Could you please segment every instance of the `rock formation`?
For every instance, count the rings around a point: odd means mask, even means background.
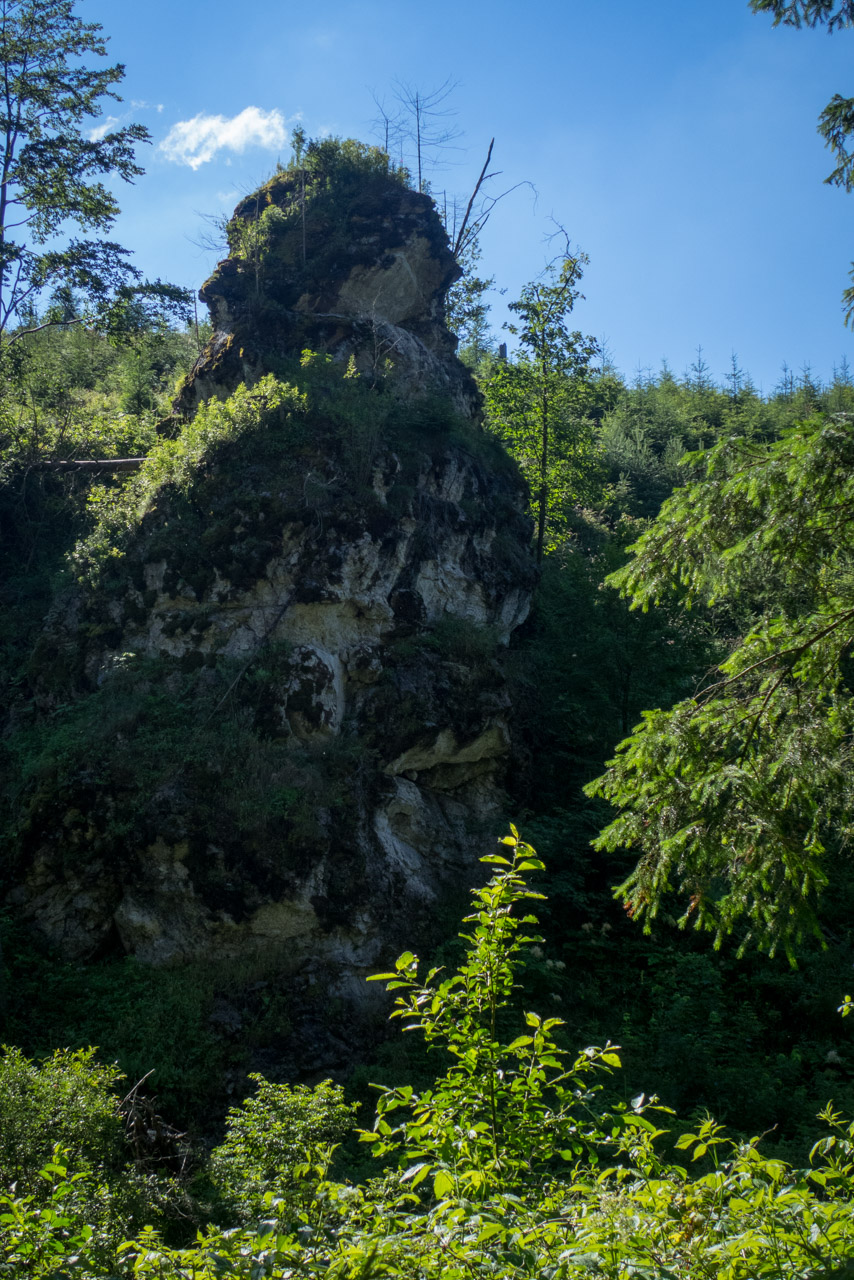
[[[190,414],[211,395],[221,396],[272,367],[270,358],[310,348],[345,363],[352,356],[359,371],[374,380],[390,363],[409,398],[430,391],[444,395],[464,417],[476,417],[479,393],[467,369],[455,358],[456,340],[445,325],[444,304],[448,288],[461,274],[432,201],[388,173],[384,157],[351,143],[327,143],[315,148],[317,172],[295,169],[278,175],[237,206],[228,231],[232,255],[221,263],[198,295],[209,306],[215,335],[176,402],[179,413]]]
[[[474,859],[501,831],[501,786],[509,745],[509,706],[499,654],[527,613],[534,577],[522,486],[513,465],[479,426],[477,388],[457,358],[444,319],[445,291],[459,273],[432,202],[388,173],[379,154],[353,144],[325,143],[313,149],[304,168],[282,173],[238,206],[229,229],[231,253],[201,290],[215,324],[213,337],[176,401],[166,440],[77,556],[82,582],[58,602],[33,663],[33,678],[47,712],[22,779],[16,903],[67,955],[81,959],[121,949],[153,964],[264,949],[288,972],[322,963],[334,990],[357,996],[366,970],[424,934],[444,887],[475,883]]]

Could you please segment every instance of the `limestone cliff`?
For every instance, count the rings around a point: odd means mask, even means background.
[[[314,147],[312,164],[279,174],[238,205],[229,226],[230,255],[203,286],[199,297],[209,305],[215,335],[176,402],[178,412],[187,415],[211,395],[221,396],[275,366],[277,359],[309,348],[345,363],[352,355],[358,371],[374,380],[392,368],[409,398],[428,391],[442,393],[463,416],[477,416],[478,394],[472,377],[454,355],[457,342],[445,325],[444,305],[447,288],[462,274],[448,247],[446,234],[430,198],[409,189],[400,176],[389,174],[385,155],[353,144],[330,142]]]
[[[527,613],[534,577],[522,486],[513,465],[479,427],[477,389],[457,359],[443,316],[445,292],[458,272],[430,199],[409,190],[368,150],[326,143],[314,151],[312,168],[281,174],[238,207],[230,231],[232,251],[203,288],[216,331],[177,401],[171,433],[76,554],[80,584],[58,602],[31,668],[44,716],[33,729],[22,775],[14,903],[71,956],[83,958],[120,949],[152,963],[265,948],[288,973],[324,963],[334,989],[358,995],[364,972],[396,946],[424,935],[444,886],[475,882],[474,857],[497,836],[510,730],[508,699],[499,654]]]

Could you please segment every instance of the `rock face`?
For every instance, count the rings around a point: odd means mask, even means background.
[[[360,373],[376,379],[390,364],[410,397],[430,391],[444,395],[463,416],[476,416],[479,404],[478,390],[466,368],[455,358],[456,341],[445,325],[444,305],[447,289],[461,274],[432,201],[388,175],[385,158],[362,151],[354,177],[352,156],[335,152],[335,143],[318,148],[318,173],[298,169],[277,176],[237,206],[228,234],[233,255],[223,261],[199,293],[210,309],[215,335],[178,398],[177,411],[188,416],[210,395],[223,396],[270,367],[271,356],[293,354],[307,347],[346,363],[351,356]]]
[[[176,402],[176,418],[191,419],[140,476],[104,551],[85,585],[59,601],[32,666],[54,729],[30,773],[19,843],[20,875],[12,900],[72,957],[84,958],[120,949],[152,964],[265,949],[286,972],[322,962],[337,992],[360,996],[365,970],[426,932],[445,887],[475,883],[474,859],[501,831],[501,790],[509,743],[509,705],[499,654],[528,611],[534,576],[522,487],[513,465],[479,428],[477,393],[443,321],[444,296],[457,271],[431,201],[405,188],[364,149],[343,157],[340,143],[308,173],[284,173],[238,207],[231,232],[232,252],[202,289],[215,325],[214,336]]]

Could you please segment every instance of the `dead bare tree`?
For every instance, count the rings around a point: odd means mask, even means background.
[[[400,166],[404,165],[402,151],[403,142],[402,117],[399,106],[393,111],[387,107],[385,97],[380,97],[376,91],[372,91],[372,98],[378,114],[372,122],[372,128],[382,141],[381,145],[391,164],[393,152],[400,153]]]
[[[422,193],[426,187],[425,169],[429,167],[434,170],[447,163],[446,152],[457,149],[455,145],[463,132],[452,121],[457,113],[445,105],[458,83],[447,78],[444,83],[434,90],[427,92],[406,82],[395,82],[394,97],[398,110],[395,115],[385,117],[394,135],[404,146],[409,143],[417,190]]]

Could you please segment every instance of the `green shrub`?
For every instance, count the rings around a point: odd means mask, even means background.
[[[480,664],[495,656],[499,643],[498,629],[492,626],[479,624],[455,615],[443,615],[423,638],[427,647],[433,648],[444,658],[454,661],[471,664]]]
[[[134,1166],[115,1087],[124,1077],[118,1067],[95,1061],[95,1049],[59,1050],[40,1063],[27,1059],[16,1047],[4,1046],[0,1058],[0,1276],[60,1279],[71,1272],[85,1278],[115,1275],[119,1243],[151,1223],[166,1226],[184,1211],[181,1191],[170,1178]],[[86,1271],[78,1270],[85,1259]]]
[[[14,1183],[21,1191],[44,1187],[38,1173],[58,1143],[72,1158],[113,1170],[121,1166],[125,1155],[122,1124],[115,1087],[124,1077],[117,1067],[95,1062],[95,1049],[58,1050],[41,1064],[27,1059],[17,1047],[4,1045],[0,1059],[0,1183],[7,1187]]]
[[[218,451],[250,432],[263,428],[271,432],[284,427],[305,409],[305,398],[295,389],[267,376],[252,388],[243,385],[225,402],[214,400],[201,407],[191,423],[186,425],[177,439],[162,441],[147,457],[143,466],[123,488],[117,491],[103,486],[94,488],[88,501],[96,520],[94,531],[77,546],[71,562],[80,580],[95,584],[110,562],[122,557],[128,539],[163,490],[186,495],[203,466],[212,464]]]
[[[249,1076],[257,1083],[258,1093],[229,1111],[226,1123],[227,1130],[224,1142],[212,1152],[210,1169],[213,1183],[244,1219],[261,1212],[266,1194],[286,1195],[297,1187],[303,1199],[312,1182],[298,1180],[296,1172],[306,1173],[317,1165],[328,1166],[334,1146],[353,1125],[354,1106],[345,1102],[342,1088],[327,1080],[312,1088],[304,1085],[273,1084],[256,1073]]]
[[[560,1020],[513,1014],[510,997],[523,959],[541,940],[526,931],[536,920],[522,914],[533,894],[524,879],[543,865],[514,832],[503,843],[490,884],[476,892],[463,961],[448,978],[435,969],[420,980],[417,958],[407,951],[383,978],[397,994],[394,1014],[442,1052],[449,1066],[428,1089],[382,1088],[374,1127],[361,1136],[395,1168],[361,1188],[330,1179],[329,1145],[351,1119],[338,1089],[327,1081],[314,1090],[259,1082],[259,1095],[230,1113],[228,1137],[213,1156],[212,1169],[247,1221],[239,1229],[210,1225],[189,1247],[171,1248],[152,1227],[120,1243],[88,1218],[97,1188],[90,1175],[67,1164],[60,1152],[42,1171],[49,1193],[44,1207],[14,1192],[0,1197],[0,1273],[43,1280],[76,1274],[84,1280],[120,1275],[142,1280],[230,1280],[298,1276],[314,1280],[362,1280],[386,1275],[422,1280],[590,1280],[806,1280],[850,1276],[854,1244],[854,1129],[828,1106],[821,1117],[830,1132],[813,1146],[808,1166],[797,1168],[762,1154],[759,1139],[731,1142],[708,1116],[679,1137],[674,1148],[691,1156],[691,1170],[660,1157],[658,1118],[670,1114],[640,1094],[628,1104],[607,1107],[595,1077],[620,1063],[615,1051],[588,1049],[570,1061],[554,1040]]]

